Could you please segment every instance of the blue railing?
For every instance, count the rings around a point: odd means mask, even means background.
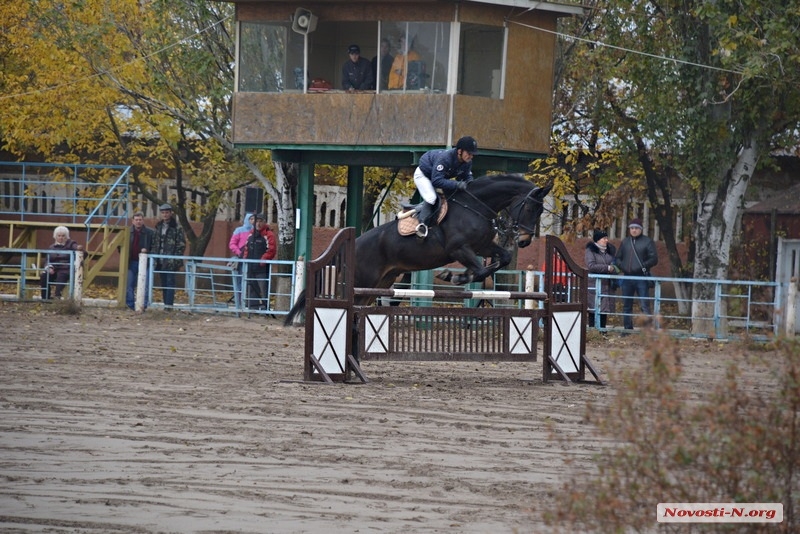
[[[251,292],[263,277],[251,273],[254,265],[263,263],[259,260],[181,256],[149,254],[148,259],[148,270],[146,300],[152,309],[164,309],[164,305],[162,296],[164,288],[161,284],[161,274],[168,271],[156,269],[157,261],[167,259],[181,259],[184,265],[177,273],[178,277],[173,308],[196,312],[250,313],[264,315],[280,315],[288,313],[293,301],[295,273],[295,261],[271,260],[267,262],[269,266],[269,283],[265,285],[266,294],[257,299]],[[270,303],[268,307],[262,308],[261,301]]]
[[[125,167],[121,174],[117,179],[109,188],[107,192],[85,219],[84,224],[87,229],[87,243],[91,242],[90,241],[91,224],[101,224],[105,226],[126,226],[128,217],[129,207],[129,194],[128,175],[130,171],[130,167]]]
[[[634,297],[632,319],[635,325],[645,324],[653,329],[669,331],[673,335],[681,337],[710,338],[723,340],[747,337],[760,341],[777,334],[779,330],[780,303],[787,288],[778,283],[769,282],[647,277],[629,277],[589,274],[589,325],[601,331],[624,332],[623,298],[620,290],[610,293],[602,293],[601,281],[615,279],[620,285],[623,280],[646,280],[655,283],[646,299],[652,311],[650,315],[644,314],[639,305],[639,296]],[[492,285],[498,291],[526,291],[526,279],[532,278],[532,290],[544,292],[544,273],[540,271],[514,271],[495,272]],[[478,301],[474,300],[460,301],[437,300],[433,305],[450,306],[522,307],[524,303],[516,301]],[[607,328],[600,328],[600,318],[594,311],[603,297],[615,299],[614,312],[607,314]],[[692,296],[693,286],[706,283],[712,290],[708,299],[694,300]],[[435,281],[428,284],[416,284],[413,288],[430,289],[451,285]],[[567,287],[565,290],[570,299],[575,288]],[[397,283],[395,287],[410,288],[410,284]],[[675,290],[678,283],[685,296]],[[533,306],[544,306],[539,301]],[[455,273],[460,269],[449,268]],[[703,323],[704,329],[696,328]],[[466,286],[475,289],[479,287]]]
[[[667,330],[676,335],[705,338],[728,339],[747,337],[754,339],[763,339],[777,334],[779,329],[779,304],[786,289],[782,284],[771,282],[694,279],[683,278],[618,276],[590,274],[590,325],[600,329],[599,318],[594,312],[604,297],[616,300],[615,313],[608,314],[607,331],[619,330],[624,317],[621,310],[624,297],[618,291],[603,294],[601,287],[602,279],[615,279],[621,284],[623,280],[644,280],[653,282],[654,286],[645,298],[652,310],[652,316],[643,314],[639,305],[640,296],[635,296],[632,317],[635,322],[646,322],[656,330]],[[701,284],[711,288],[708,299],[694,299],[694,287]]]
[[[129,187],[128,182],[129,166],[54,163],[0,162],[0,217],[19,221],[56,219],[60,222],[81,223],[85,225],[104,224],[127,225]]]
[[[758,340],[774,336],[779,332],[780,304],[787,289],[784,285],[772,282],[662,278],[653,277],[654,287],[646,298],[651,305],[652,315],[644,315],[636,302],[633,309],[634,324],[647,322],[654,329],[667,331],[675,336],[709,338],[722,340],[748,338]],[[246,290],[253,277],[248,274],[249,266],[260,260],[238,260],[242,266],[241,274],[230,258],[180,257],[185,263],[179,273],[174,307],[186,310],[229,313],[286,314],[294,298],[295,263],[291,261],[272,261],[268,298],[272,307],[269,311],[257,309],[247,302]],[[0,257],[4,258],[0,270],[0,292],[6,300],[32,298],[31,284],[35,284],[38,277],[34,264],[41,270],[42,255],[48,250],[16,249],[0,248]],[[589,325],[602,331],[623,332],[622,298],[619,291],[604,295],[601,284],[604,279],[639,279],[639,277],[620,277],[590,274],[589,279]],[[526,280],[533,281],[533,291],[543,291],[543,272],[514,271],[496,272],[493,281],[494,290],[527,291]],[[154,261],[171,256],[149,255],[147,300],[154,309],[164,308]],[[435,305],[507,307],[523,305],[512,301],[480,301],[463,299],[451,302],[436,300]],[[615,311],[608,315],[607,328],[600,329],[599,319],[593,311],[606,296],[616,299]],[[707,299],[695,301],[692,296],[692,286],[703,283],[712,288]],[[439,287],[432,282],[430,286],[414,285],[415,289]],[[706,321],[706,327],[697,332],[697,325]],[[683,296],[676,289],[677,284],[687,293]],[[693,303],[697,309],[692,320]],[[410,287],[407,283],[395,287]]]
[[[48,256],[54,250],[48,249],[0,248],[0,296],[4,300],[32,300],[40,298],[40,276],[47,264]],[[72,298],[74,293],[74,270],[70,269],[69,277],[65,284],[63,295],[66,298]],[[75,264],[75,251],[69,250],[58,250],[59,254],[68,254],[70,266]]]

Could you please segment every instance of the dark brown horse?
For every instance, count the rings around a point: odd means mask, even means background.
[[[401,236],[398,231],[398,220],[389,222],[368,231],[356,239],[355,254],[357,261],[355,276],[355,287],[372,288],[389,288],[399,275],[408,272],[438,268],[459,261],[467,270],[463,273],[455,275],[446,270],[440,278],[458,285],[481,281],[509,264],[512,254],[495,242],[498,229],[508,227],[513,232],[520,248],[530,244],[543,210],[543,201],[552,186],[540,188],[520,175],[503,174],[486,176],[473,180],[465,191],[456,191],[447,198],[448,213],[441,223],[430,228],[424,241],[415,236]],[[284,324],[290,324],[294,316],[305,304],[304,292],[287,316]],[[481,258],[491,258],[491,263],[486,266]]]

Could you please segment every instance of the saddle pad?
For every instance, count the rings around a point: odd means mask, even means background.
[[[419,224],[419,222],[416,216],[412,215],[398,220],[398,233],[402,236],[408,236],[416,233],[416,229]],[[447,212],[447,200],[442,196],[440,196],[440,202],[441,208],[437,220],[437,224],[441,223]]]

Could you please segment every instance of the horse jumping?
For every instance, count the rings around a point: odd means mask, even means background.
[[[408,290],[355,287],[356,256],[355,229],[351,227],[340,230],[320,257],[308,263],[307,309],[304,378],[308,381],[348,381],[352,372],[363,382],[368,381],[361,368],[361,362],[373,360],[416,361],[497,361],[536,362],[540,323],[544,324],[543,380],[585,381],[587,370],[601,383],[599,376],[585,354],[585,320],[587,312],[587,272],[568,256],[565,245],[553,235],[545,238],[544,292],[525,292],[452,289]],[[509,306],[486,308],[419,306],[388,306],[358,305],[356,300],[375,296],[441,298],[489,298],[495,300],[543,300],[543,307]],[[567,290],[562,298],[554,299],[554,264],[563,263],[567,270]]]
[[[481,281],[510,264],[511,253],[496,243],[495,238],[502,225],[506,223],[515,235],[518,246],[525,247],[530,244],[543,211],[543,201],[553,186],[539,187],[518,174],[485,175],[470,182],[466,190],[453,192],[447,199],[448,207],[447,216],[437,225],[430,228],[426,239],[399,235],[397,219],[367,231],[356,239],[355,252],[357,262],[355,272],[355,287],[370,288],[389,288],[399,275],[408,272],[433,269],[455,262],[461,263],[466,269],[465,273],[454,275],[446,271],[440,278],[458,285]],[[305,294],[301,293],[293,307],[287,315],[284,324],[291,324],[295,315],[305,306]],[[360,296],[355,303],[365,305],[371,303],[374,296]],[[479,257],[491,258],[491,262],[487,267]]]

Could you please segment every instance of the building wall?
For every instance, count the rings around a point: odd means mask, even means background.
[[[778,236],[790,239],[800,239],[800,213],[774,213],[745,213],[742,217],[742,230],[740,236],[731,253],[732,271],[730,275],[751,280],[774,280],[775,272]]]
[[[305,94],[287,93],[252,93],[238,92],[234,94],[234,143],[242,145],[267,146],[283,145],[384,146],[449,146],[461,135],[471,134],[479,138],[482,149],[520,152],[528,154],[548,152],[552,106],[551,101],[555,46],[555,35],[517,24],[509,24],[508,29],[508,56],[504,99],[496,99],[463,95],[370,93],[348,94],[338,91]],[[455,20],[501,26],[509,15],[514,15],[514,21],[554,31],[556,18],[553,13],[513,11],[507,7],[480,4],[422,3],[312,3],[303,6],[325,20],[400,21],[408,20],[445,21]],[[285,21],[293,14],[296,4],[269,2],[257,4],[241,4],[237,6],[237,19],[241,21]],[[364,49],[362,56],[371,57],[375,50]]]

